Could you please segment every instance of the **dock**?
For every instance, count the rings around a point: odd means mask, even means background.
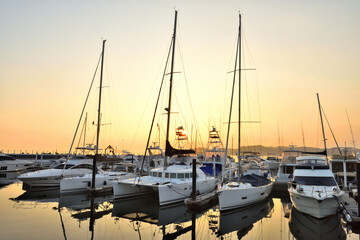
[[[345,193],[342,197],[342,202],[345,209],[350,216],[351,216],[353,224],[354,223],[360,223],[360,218],[358,215],[358,203],[351,197],[350,197],[348,193]]]

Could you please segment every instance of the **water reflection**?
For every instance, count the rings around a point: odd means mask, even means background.
[[[217,233],[218,237],[237,230],[237,235],[239,239],[246,235],[253,227],[256,222],[269,215],[274,206],[272,198],[268,198],[267,200],[247,208],[241,208],[233,211],[225,212],[220,212],[220,218],[219,229]]]
[[[193,235],[195,230],[195,221],[197,217],[201,216],[201,214],[191,213],[188,209],[186,205],[182,203],[174,204],[167,206],[159,206],[158,201],[155,195],[146,195],[148,196],[114,201],[112,216],[127,219],[133,222],[145,222],[146,223],[154,224],[162,228],[163,239],[175,239],[179,236],[193,230]],[[191,221],[191,223],[186,226],[183,224]],[[140,233],[140,229],[134,229],[137,231]],[[135,226],[140,226],[140,224],[136,223]]]
[[[99,219],[108,214],[112,213],[112,194],[105,195],[99,196],[93,196],[86,194],[75,194],[61,195],[58,188],[48,189],[44,189],[30,190],[26,191],[22,194],[15,198],[11,198],[9,199],[15,202],[14,208],[34,208],[40,204],[47,203],[58,203],[57,207],[52,207],[52,210],[58,211],[63,233],[65,239],[67,239],[66,235],[65,226],[63,220],[62,211],[65,209],[71,212],[70,216],[75,219],[79,222],[89,220],[89,229],[92,233],[92,238],[93,240],[94,228],[95,220]]]
[[[344,229],[342,228],[340,215],[338,214],[319,219],[313,217],[303,213],[298,210],[292,206],[290,216],[289,227],[292,234],[298,239],[328,239],[326,240],[333,239],[346,239],[346,235]]]
[[[59,195],[59,189],[36,191],[21,191],[21,184],[16,183],[0,189],[0,211],[3,216],[0,220],[1,239],[24,239],[30,236],[35,239],[105,239],[115,235],[121,239],[241,239],[296,239],[318,239],[322,238],[351,239],[359,238],[349,226],[342,226],[339,216],[334,216],[324,219],[315,219],[291,209],[290,199],[286,196],[270,198],[266,201],[255,205],[251,207],[220,213],[217,206],[213,206],[200,212],[195,213],[190,211],[185,204],[179,204],[163,207],[159,206],[157,196],[150,196],[139,198],[113,201],[112,195],[92,197],[86,194],[66,195]],[[19,228],[23,231],[13,230]]]

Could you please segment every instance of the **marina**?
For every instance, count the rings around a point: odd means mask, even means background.
[[[35,239],[136,239],[143,240],[220,239],[308,240],[317,239],[360,239],[360,104],[359,46],[360,38],[360,1],[343,2],[320,0],[315,2],[261,1],[257,2],[239,0],[195,2],[189,0],[148,2],[143,0],[114,2],[84,1],[54,3],[41,2],[31,3],[20,1],[0,3],[1,37],[0,71],[1,75],[0,104],[4,116],[0,119],[0,240]]]
[[[2,218],[0,223],[1,239],[21,239],[30,237],[34,239],[162,239],[262,239],[307,239],[310,233],[313,239],[320,239],[326,235],[328,239],[358,239],[359,235],[348,225],[342,219],[338,213],[327,218],[318,220],[291,208],[286,208],[290,202],[289,196],[283,193],[272,194],[267,200],[248,207],[232,211],[220,212],[217,205],[213,205],[199,213],[192,213],[183,203],[161,207],[151,195],[145,198],[114,200],[111,195],[98,196],[93,198],[86,194],[66,195],[59,194],[59,189],[33,192],[24,192],[20,181],[1,187],[0,192]],[[191,237],[195,234],[195,238]]]

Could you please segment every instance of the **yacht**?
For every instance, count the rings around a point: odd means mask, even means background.
[[[26,173],[19,176],[18,179],[23,182],[23,189],[27,189],[35,187],[59,187],[61,179],[68,177],[82,176],[86,174],[92,173],[92,164],[90,164],[86,161],[73,161],[69,160],[66,164],[61,164],[52,169],[49,169],[32,172]]]
[[[224,180],[224,173],[222,176],[222,183],[218,185],[217,191],[219,202],[219,207],[220,211],[228,210],[252,205],[261,201],[268,197],[274,184],[271,182],[269,169],[263,168],[263,161],[252,161],[256,159],[249,159],[247,164],[244,164],[240,170],[240,167],[244,161],[240,156],[240,142],[241,138],[239,137],[238,140],[238,158],[239,170],[237,180],[233,181],[229,176],[229,182]],[[238,43],[235,62],[234,74],[232,92],[229,115],[228,127],[225,154],[227,157],[231,119],[234,90],[237,69],[239,69],[238,73],[239,79],[239,86],[241,86],[241,55],[240,51],[241,47],[241,16],[239,13],[239,20]],[[241,135],[241,109],[239,106],[238,119],[238,126],[239,136]],[[241,92],[239,88],[239,105],[240,107]],[[231,169],[229,175],[232,176]],[[237,64],[238,59],[239,61],[238,67]],[[246,165],[248,169],[244,169]]]
[[[238,181],[232,181],[219,185],[217,192],[219,200],[219,207],[220,211],[223,211],[248,206],[264,200],[270,195],[273,185],[271,178],[269,169],[261,167],[258,162],[253,162],[245,165],[242,168],[244,172],[240,175],[242,175]]]
[[[92,179],[92,172],[83,176],[69,177],[61,179],[60,184],[60,191],[63,195],[63,193],[73,193],[88,192],[91,185]],[[136,177],[133,173],[123,172],[117,172],[103,171],[100,173],[96,173],[95,178],[95,188],[104,191],[112,191],[113,187],[113,183],[118,180],[132,177]]]
[[[199,194],[207,193],[214,190],[217,182],[216,178],[206,176],[204,172],[198,167],[193,173],[192,165],[189,164],[190,160],[194,160],[193,154],[195,154],[195,151],[191,149],[183,149],[179,143],[186,141],[187,139],[187,134],[185,130],[182,126],[176,128],[175,140],[178,140],[178,145],[180,149],[173,148],[169,142],[171,107],[171,98],[172,94],[174,57],[175,50],[177,18],[177,11],[175,11],[175,17],[172,41],[169,52],[172,50],[169,92],[169,101],[167,107],[165,108],[167,116],[165,151],[163,166],[158,168],[152,169],[149,176],[131,178],[122,180],[115,181],[113,185],[114,198],[122,198],[143,195],[147,193],[156,192],[159,198],[159,205],[164,205],[183,201],[191,195],[193,182],[193,174],[196,174],[196,188]],[[168,159],[171,162],[180,164],[168,164]],[[150,133],[146,148],[147,150],[150,137]],[[155,117],[156,109],[154,115]]]
[[[205,173],[206,174],[212,176],[217,176],[221,173],[223,165],[223,159],[225,159],[225,151],[218,132],[214,126],[210,132],[209,130],[209,135],[207,149],[205,152],[205,158],[202,162],[202,166],[203,165],[201,168]]]
[[[344,195],[344,192],[340,190],[340,189],[334,178],[333,174],[329,168],[329,166],[325,164],[326,159],[322,157],[314,156],[297,157],[298,164],[295,170],[293,179],[289,185],[288,191],[291,199],[292,205],[299,211],[320,219],[337,213],[339,206],[337,198],[339,198]]]
[[[24,170],[33,166],[34,164],[34,162],[27,160],[22,160],[16,159],[10,156],[4,154],[0,152],[0,172],[16,172]]]
[[[293,177],[293,173],[295,169],[296,164],[296,158],[304,155],[305,154],[301,151],[297,150],[294,149],[294,145],[291,145],[291,149],[283,151],[281,163],[280,163],[277,175],[275,178],[275,182],[282,184],[286,184],[291,181]]]
[[[157,192],[159,199],[159,204],[164,205],[182,201],[186,198],[190,197],[192,190],[192,178],[193,174],[192,170],[192,166],[182,165],[171,165],[171,166],[152,169],[149,176],[131,178],[117,181],[114,182],[113,191],[114,189],[114,198],[121,198],[132,197]],[[196,188],[199,194],[207,193],[214,190],[217,182],[217,178],[206,176],[205,173],[199,168],[196,169]]]

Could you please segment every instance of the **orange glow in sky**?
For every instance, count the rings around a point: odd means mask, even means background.
[[[1,1],[0,6],[0,85],[0,151],[68,151],[101,50],[102,39],[107,39],[105,55],[103,112],[101,139],[102,148],[112,145],[119,152],[125,150],[143,154],[173,29],[174,7],[179,11],[177,46],[175,71],[179,71],[174,80],[174,113],[172,119],[172,140],[177,126],[184,125],[190,140],[195,141],[196,124],[205,147],[210,127],[216,124],[224,143],[226,132],[232,76],[228,72],[233,70],[238,24],[238,11],[242,13],[244,39],[243,68],[257,68],[243,74],[242,96],[243,104],[242,120],[261,121],[261,124],[243,124],[242,145],[278,146],[280,137],[281,145],[303,145],[302,122],[306,146],[323,147],[316,94],[320,94],[321,103],[339,144],[353,146],[346,110],[349,116],[357,149],[360,144],[360,2],[327,0],[294,2],[282,0],[274,1],[142,1],[79,1]],[[92,121],[96,120],[97,79],[87,111],[89,115],[87,141],[92,144],[94,136]],[[154,126],[153,141],[164,141],[163,126],[159,126],[160,132]],[[167,100],[165,95],[156,123],[165,124],[164,106]],[[326,125],[326,131],[329,147],[336,146]],[[187,105],[179,106],[188,100],[186,82],[188,86],[193,110]],[[236,121],[237,106],[233,106],[233,121]],[[236,139],[236,127],[234,123],[231,134]],[[193,114],[197,123],[187,123]]]

